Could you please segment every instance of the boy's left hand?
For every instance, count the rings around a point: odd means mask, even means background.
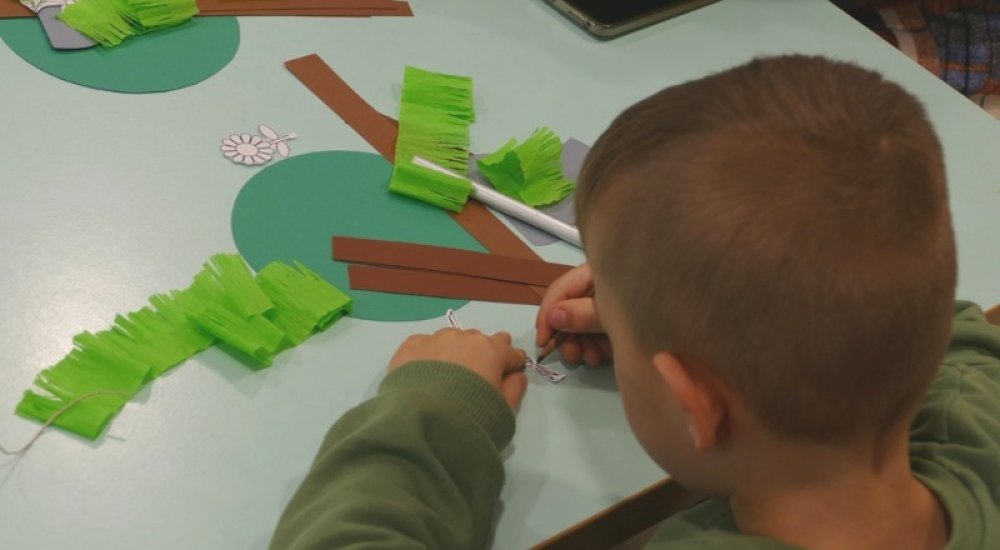
[[[525,351],[512,347],[510,334],[503,331],[489,336],[475,330],[460,330],[452,328],[444,328],[431,335],[417,334],[406,339],[389,362],[390,372],[410,362],[424,360],[448,362],[462,366],[478,374],[498,390],[513,410],[520,404],[527,387],[527,380],[523,371],[526,359]]]

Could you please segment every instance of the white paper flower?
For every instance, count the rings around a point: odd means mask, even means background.
[[[274,149],[271,142],[255,135],[245,134],[238,135],[234,134],[222,140],[220,148],[226,157],[235,163],[239,163],[247,165],[258,165],[263,164],[271,160],[274,154]]]

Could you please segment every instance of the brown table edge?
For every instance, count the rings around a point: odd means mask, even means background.
[[[689,507],[702,499],[669,477],[625,499],[532,547],[532,550],[605,550],[625,542],[649,530],[668,517]]]

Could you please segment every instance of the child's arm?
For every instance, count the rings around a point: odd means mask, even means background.
[[[524,353],[511,347],[509,334],[501,333],[490,337],[474,331],[447,329],[430,336],[418,335],[406,340],[390,363],[390,370],[376,397],[345,414],[330,430],[308,474],[282,516],[271,543],[272,548],[394,549],[399,548],[485,548],[493,525],[495,506],[505,477],[499,451],[509,443],[515,429],[512,408],[518,406],[527,385],[523,373]]]

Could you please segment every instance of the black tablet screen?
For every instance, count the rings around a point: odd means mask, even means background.
[[[685,2],[687,0],[567,0],[568,3],[577,9],[584,12],[598,22],[607,25],[612,25],[635,19],[668,6]]]

